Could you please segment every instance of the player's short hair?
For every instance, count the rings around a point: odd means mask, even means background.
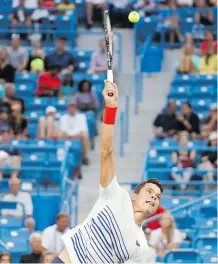
[[[68,214],[64,212],[62,212],[58,213],[58,215],[56,217],[56,221],[60,220],[60,218],[64,217],[68,217]]]
[[[145,181],[142,181],[141,183],[137,185],[134,191],[134,193],[139,194],[139,193],[144,186],[148,183],[150,183],[154,184],[159,187],[159,188],[161,192],[162,193],[164,189],[162,185],[159,180],[158,180],[155,178],[151,178]]]

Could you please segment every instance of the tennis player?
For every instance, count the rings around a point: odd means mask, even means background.
[[[85,221],[67,233],[62,238],[66,248],[51,263],[122,263],[126,262],[131,263],[148,263],[155,262],[155,253],[149,248],[143,232],[140,226],[143,221],[149,216],[155,213],[159,205],[163,188],[157,179],[150,179],[139,184],[136,188],[131,199],[128,192],[122,188],[118,183],[115,171],[114,152],[114,147],[113,143],[114,135],[114,128],[118,103],[118,90],[116,85],[106,79],[103,94],[105,102],[104,117],[101,134],[101,171],[99,197],[91,212]],[[113,97],[109,95],[112,91]]]

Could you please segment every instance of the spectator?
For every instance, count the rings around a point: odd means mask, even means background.
[[[63,97],[68,97],[73,95],[74,94],[74,90],[73,88],[74,82],[72,77],[72,73],[67,73],[66,75],[65,73],[64,79],[62,83],[61,91],[61,95],[65,96]]]
[[[0,83],[4,83],[6,82],[13,83],[14,81],[15,74],[15,70],[9,63],[8,57],[8,53],[6,48],[2,48],[0,51]]]
[[[133,6],[134,9],[137,10],[141,10],[145,11],[145,16],[155,16],[159,14],[153,10],[158,8],[157,3],[152,0],[138,0]]]
[[[195,14],[195,21],[197,24],[201,24],[205,26],[213,25],[214,24],[214,20],[213,13],[211,10],[207,9],[208,5],[207,7],[205,0],[200,0],[196,1],[197,8],[199,8],[199,12],[198,10]]]
[[[10,126],[12,130],[13,136],[16,138],[26,138],[28,134],[27,127],[27,119],[23,116],[21,106],[21,104],[17,103],[15,104],[13,104],[11,108],[12,110],[12,116],[10,122]]]
[[[181,55],[179,64],[178,73],[185,74],[183,73],[187,74],[192,73],[198,71],[200,62],[200,58],[196,55],[195,56],[195,51],[193,46],[189,45],[186,45],[183,50],[183,54]]]
[[[42,237],[41,233],[40,233],[34,232],[36,233],[32,233],[29,238],[30,246],[30,247],[32,250],[32,252],[28,254],[21,255],[20,262],[21,263],[40,263],[42,252]]]
[[[12,46],[8,47],[8,52],[9,62],[16,70],[18,72],[24,71],[26,68],[28,60],[28,54],[25,48],[20,47],[20,35],[16,34],[12,34],[11,41],[11,45]]]
[[[161,227],[160,224],[160,222],[158,218],[157,220],[153,220],[153,221],[146,224],[146,227],[150,229],[151,230],[155,230]],[[146,219],[149,219],[150,218],[158,215],[161,214],[167,210],[163,207],[159,206],[159,207],[155,213],[151,216]]]
[[[118,0],[109,0],[109,8],[111,20],[112,26],[121,27],[125,27],[123,28],[130,27],[130,25],[131,25],[128,20],[128,16],[130,9],[130,5],[128,0],[116,1]]]
[[[203,140],[207,140],[211,132],[216,131],[217,131],[217,105],[216,103],[212,103],[210,107],[210,111],[209,115],[203,123],[202,128],[201,135]]]
[[[214,48],[214,52],[217,53],[217,41],[214,40],[214,36],[212,31],[208,30],[206,32],[205,41],[203,41],[203,43],[201,45],[201,54],[204,55],[208,53],[208,51],[209,47],[213,46]]]
[[[49,14],[48,10],[43,7],[44,1],[45,0],[37,0],[37,6],[33,12],[31,16],[31,19],[33,23],[42,23],[43,19],[49,18]]]
[[[67,214],[62,212],[58,214],[56,218],[56,224],[53,225],[48,227],[43,231],[42,240],[42,245],[44,249],[56,254],[60,253],[64,248],[64,245],[61,239],[61,238],[65,233],[69,231],[69,218]]]
[[[37,7],[37,0],[25,0],[24,7],[29,9],[33,9]],[[13,8],[16,8],[19,4],[19,0],[13,0],[12,5]]]
[[[20,153],[17,149],[10,146],[11,145],[10,141],[11,137],[11,132],[6,130],[1,134],[0,145],[8,145],[9,147],[8,149],[0,150],[0,168],[8,168],[17,169],[14,171],[12,171],[11,175],[11,179],[15,179],[18,177],[20,166],[21,168],[21,158],[22,160]],[[3,173],[0,169],[0,181],[3,177]]]
[[[177,122],[178,124],[176,117],[176,105],[175,101],[169,101],[167,105],[167,111],[166,113],[162,113],[157,116],[153,124],[153,129],[155,137],[159,138],[163,138],[176,135],[178,127]]]
[[[93,21],[98,21],[102,22],[103,20],[103,14],[102,16],[106,3],[106,1],[104,0],[86,0],[86,7],[87,25],[87,29],[91,29],[93,25]]]
[[[17,178],[14,178],[9,180],[10,193],[3,196],[3,200],[5,201],[14,202],[18,202],[23,204],[24,206],[25,215],[27,218],[32,216],[33,212],[33,206],[31,197],[29,193],[28,192],[24,192],[20,190],[21,185],[21,181]],[[23,209],[21,205],[19,203],[17,206],[17,209],[6,209],[2,210],[2,215],[7,216],[22,217],[23,213]]]
[[[44,254],[42,254],[40,263],[45,264],[51,263],[55,256],[53,253],[46,251],[44,252],[42,253]]]
[[[211,150],[213,151],[204,151],[201,156],[201,160],[199,166],[198,164],[198,169],[201,170],[206,170],[210,171],[206,173],[203,178],[205,182],[206,181],[213,181],[215,178],[216,172],[214,171],[217,167],[217,151],[215,150]],[[211,133],[209,137],[208,147],[217,147],[217,131],[216,133],[215,131]]]
[[[51,139],[55,137],[57,137],[58,132],[57,130],[57,126],[55,123],[55,116],[57,111],[55,107],[53,106],[48,106],[46,109],[46,117],[40,117],[38,127],[38,138],[41,139]]]
[[[33,48],[32,54],[29,58],[28,65],[27,64],[27,69],[28,71],[40,73],[40,72],[44,71],[44,61],[45,55],[44,51],[41,47],[41,43],[40,42],[36,42]]]
[[[104,72],[105,74],[107,71],[107,59],[106,48],[105,41],[106,40],[102,39],[99,42],[99,51],[97,51],[92,54],[91,61],[91,66],[89,70],[88,71],[89,74]]]
[[[30,234],[32,234],[34,232],[36,223],[34,222],[36,221],[32,218],[27,218],[25,222],[25,228],[27,228],[28,229]]]
[[[0,110],[0,135],[1,137],[3,133],[4,134],[7,131],[11,131],[10,125],[9,114],[8,109],[5,107],[1,107]]]
[[[21,105],[22,113],[24,113],[25,109],[24,100],[21,98],[15,96],[15,89],[14,84],[10,83],[6,83],[5,86],[5,96],[4,98],[0,100],[0,109],[2,108],[7,109],[8,113],[11,114],[11,108],[13,104],[18,103]]]
[[[180,134],[179,146],[182,148],[180,150],[172,152],[172,159],[173,165],[172,172],[171,176],[174,181],[179,182],[188,182],[192,179],[193,173],[193,168],[195,164],[196,158],[196,151],[194,150],[188,150],[183,148],[188,148],[188,136],[186,132],[184,132]],[[180,185],[181,189],[186,189],[186,185],[184,183]]]
[[[190,46],[194,47],[194,42],[193,35],[191,33],[187,33],[186,35],[185,33],[185,45],[192,45]]]
[[[44,0],[43,3],[43,8],[55,8],[55,4],[53,0]]]
[[[177,0],[176,3],[177,3],[177,7],[182,8],[186,8],[194,6],[193,5],[193,0]]]
[[[31,24],[30,13],[26,7],[25,6],[25,0],[19,0],[19,4],[18,5],[13,11],[10,17],[10,22],[11,20],[12,25],[23,24],[24,24],[28,27],[30,27]]]
[[[72,72],[74,70],[75,62],[72,53],[66,50],[66,39],[63,37],[61,37],[57,40],[56,45],[56,51],[46,56],[46,67],[51,67],[49,66],[57,64],[60,66],[61,71],[62,75],[64,73]]]
[[[52,96],[57,97],[59,96],[61,85],[61,80],[59,76],[58,76],[60,69],[59,65],[52,65],[48,68],[50,69],[46,72],[41,73],[38,80],[38,86],[36,91],[36,95],[42,97]]]
[[[90,147],[88,130],[87,121],[85,115],[77,112],[77,105],[76,100],[73,99],[68,105],[67,114],[64,115],[60,117],[60,125],[59,125],[61,136],[64,139],[80,139],[83,145],[83,150],[84,148],[83,155],[84,155],[83,160],[83,164],[87,166],[89,162],[88,157],[89,147]]]
[[[208,49],[206,53],[201,58],[200,63],[200,67],[199,72],[200,70],[200,74],[216,74],[217,72],[217,56],[214,52],[214,48],[212,45],[208,46]]]
[[[7,252],[1,252],[0,255],[0,263],[9,264],[11,264],[12,263],[12,259],[11,255]]]
[[[83,80],[79,83],[78,88],[78,92],[76,95],[77,108],[82,112],[91,111],[96,112],[96,111],[98,107],[98,101],[96,95],[92,90],[92,84],[90,81],[86,80]]]
[[[192,111],[192,107],[190,103],[188,102],[186,102],[182,104],[182,114],[177,117],[178,123],[178,130],[181,131],[187,131],[194,140],[200,133],[199,124],[200,124],[198,116],[194,113]]]
[[[68,10],[71,10],[69,9],[73,10],[75,7],[75,5],[69,0],[62,0],[62,2],[57,5],[58,10],[59,8],[59,13],[65,15],[63,14],[67,14]]]
[[[161,228],[154,230],[151,234],[150,245],[155,249],[157,253],[160,257],[164,257],[168,251],[178,248],[183,239],[182,240],[182,235],[180,231],[176,228],[175,221],[172,215],[168,212],[165,213],[160,216],[160,220]]]

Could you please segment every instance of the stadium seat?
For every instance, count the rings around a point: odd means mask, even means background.
[[[4,229],[0,229],[1,240],[2,239],[4,241],[10,241],[10,240],[15,242],[16,241],[22,241],[20,240],[26,241],[24,240],[28,241],[29,239],[29,234],[30,236],[29,230],[25,228],[13,229],[8,229],[2,228]]]
[[[0,216],[0,228],[11,228],[9,229],[16,228],[20,228],[24,225],[22,225],[22,220],[20,218],[5,216]]]
[[[217,239],[216,234],[214,237],[203,235],[202,235],[197,238],[196,239],[193,243],[193,247],[198,250],[198,251],[203,253],[208,252],[210,252],[216,254],[217,252]]]
[[[201,256],[197,250],[191,249],[175,249],[169,252],[168,252],[164,258],[164,263],[199,263],[203,263],[203,258],[202,260]]]

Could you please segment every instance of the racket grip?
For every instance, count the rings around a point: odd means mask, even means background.
[[[112,82],[113,82],[113,71],[112,70],[108,70],[107,73],[107,79]]]

